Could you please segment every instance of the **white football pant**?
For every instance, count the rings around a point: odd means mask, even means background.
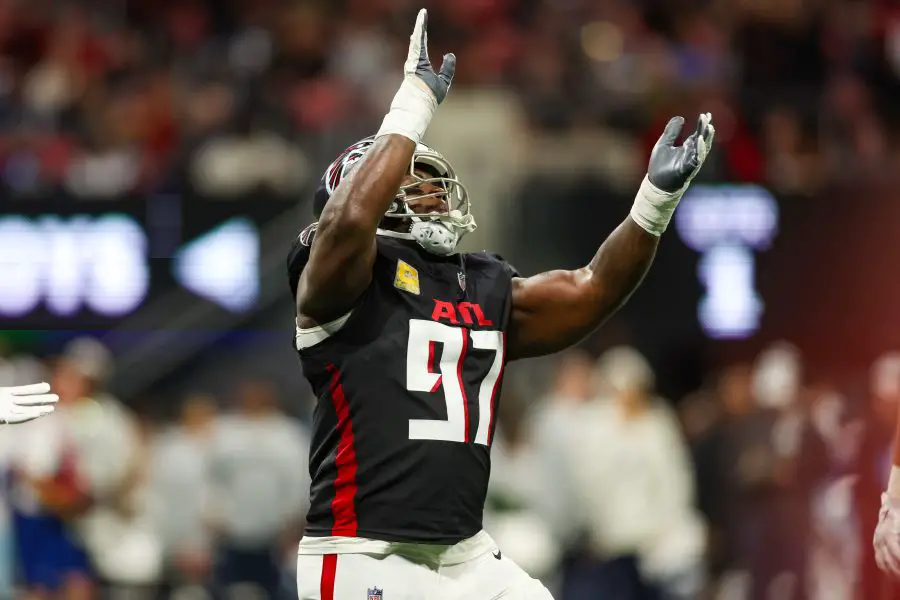
[[[366,553],[353,552],[330,554],[300,554],[298,558],[297,579],[299,600],[495,600],[553,600],[549,592],[539,581],[532,578],[510,559],[500,553],[492,539],[484,532],[451,547],[421,544],[390,544],[390,552]],[[440,552],[439,547],[449,551]]]

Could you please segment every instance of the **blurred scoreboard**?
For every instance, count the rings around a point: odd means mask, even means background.
[[[40,329],[110,327],[158,297],[178,288],[232,313],[251,310],[258,292],[260,243],[259,232],[263,225],[286,208],[283,202],[254,200],[188,201],[174,195],[112,201],[21,201],[6,204],[0,211],[0,329],[36,328]]]
[[[702,291],[697,310],[698,322],[707,336],[714,339],[745,339],[755,334],[760,327],[765,307],[757,282],[758,268],[756,254],[769,249],[779,230],[779,203],[768,190],[760,186],[743,184],[722,184],[716,185],[694,184],[688,191],[675,214],[675,227],[681,240],[698,255],[697,274]]]
[[[234,313],[252,310],[260,288],[260,228],[287,208],[283,201],[264,197],[211,201],[169,194],[112,201],[80,201],[69,198],[4,202],[0,208],[0,329],[103,329],[112,327],[157,298],[179,289],[219,309]],[[697,185],[692,186],[675,215],[674,229],[683,244],[693,252],[696,262],[695,280],[700,296],[695,305],[697,323],[706,337],[714,339],[745,339],[757,333],[766,310],[758,283],[758,255],[768,249],[778,234],[780,223],[778,201],[764,188],[753,185]]]

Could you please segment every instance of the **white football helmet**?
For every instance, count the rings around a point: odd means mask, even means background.
[[[439,255],[453,254],[462,236],[474,230],[476,226],[466,188],[458,179],[453,168],[444,156],[429,146],[419,143],[414,152],[410,165],[409,174],[412,180],[401,186],[394,201],[387,212],[377,233],[384,236],[413,240],[430,252]],[[314,207],[318,215],[341,182],[375,142],[374,136],[362,140],[348,148],[326,170],[316,195]],[[427,213],[416,213],[409,204],[430,197],[439,197],[445,200],[446,209]],[[428,193],[420,192],[422,184],[429,184],[441,189]],[[387,226],[388,220],[404,219],[402,227]]]

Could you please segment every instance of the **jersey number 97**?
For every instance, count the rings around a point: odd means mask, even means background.
[[[409,419],[409,439],[443,441],[489,445],[497,390],[504,366],[504,335],[502,331],[486,330],[471,330],[428,320],[410,319],[407,355],[407,390],[415,392],[437,393],[442,387],[447,409],[447,419]],[[464,371],[469,349],[491,351],[494,355],[492,363],[478,385],[478,422],[473,435],[470,429],[468,401],[464,384]],[[442,347],[439,363],[435,364],[437,345]]]

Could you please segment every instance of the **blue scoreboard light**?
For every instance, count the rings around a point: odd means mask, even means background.
[[[758,329],[765,305],[757,290],[755,253],[768,249],[778,231],[779,217],[777,201],[767,189],[754,185],[710,185],[694,184],[682,200],[675,214],[675,228],[684,243],[699,254],[697,275],[704,290],[698,308],[698,320],[705,333],[713,339],[742,339],[752,336]]]
[[[0,316],[7,318],[25,317],[43,306],[49,314],[62,318],[71,317],[85,311],[111,317],[120,317],[137,309],[146,299],[150,285],[147,235],[141,224],[128,215],[111,213],[96,216],[78,215],[67,217],[48,215],[29,217],[18,215],[0,216]]]
[[[102,202],[68,207],[27,206],[0,212],[0,329],[90,327],[107,327],[136,311],[156,297],[179,288],[227,312],[245,312],[253,307],[259,292],[260,264],[259,224],[271,215],[262,215],[240,202],[200,206],[186,213],[178,202],[165,220],[159,218],[160,198],[106,207]]]

